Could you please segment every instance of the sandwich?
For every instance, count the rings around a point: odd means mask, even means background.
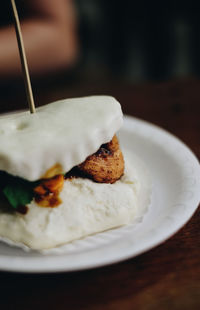
[[[128,169],[116,135],[123,122],[123,116],[120,104],[113,97],[105,96],[92,96],[58,101],[38,108],[35,114],[31,114],[27,111],[0,116],[0,239],[18,245],[24,245],[31,249],[38,250],[53,248],[86,236],[124,225],[132,221],[137,211],[138,201],[139,183],[136,177]]]

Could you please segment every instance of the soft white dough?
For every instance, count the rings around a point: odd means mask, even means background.
[[[101,144],[109,142],[121,126],[123,121],[121,107],[119,103],[112,97],[106,96],[93,96],[87,97],[62,100],[37,108],[35,114],[30,114],[29,111],[0,116],[0,169],[9,173],[28,180],[33,181],[41,178],[49,168],[58,163],[62,166],[63,172],[67,172],[73,167],[81,163],[90,155],[97,151]]]
[[[77,178],[70,181],[65,181],[64,188],[61,193],[62,204],[55,208],[45,208],[38,206],[33,200],[29,206],[29,211],[25,216],[18,213],[9,214],[1,211],[0,216],[0,237],[4,240],[9,240],[15,244],[23,244],[33,249],[39,250],[51,248],[61,245],[76,239],[82,238],[89,235],[123,225],[130,223],[137,214],[138,206],[138,197],[140,190],[140,183],[136,174],[130,169],[126,168],[126,172],[120,180],[113,184],[104,184],[96,183],[88,179]]]

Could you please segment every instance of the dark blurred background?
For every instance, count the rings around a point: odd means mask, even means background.
[[[157,82],[188,77],[200,77],[200,20],[199,1],[173,0],[163,1],[103,0],[74,0],[77,19],[77,26],[79,45],[79,54],[75,63],[70,69],[60,69],[46,75],[41,74],[36,76],[32,75],[33,86],[36,97],[38,91],[55,87],[55,85],[64,85],[69,91],[66,95],[76,95],[75,91],[70,92],[71,89],[77,90],[77,95],[88,94],[95,92],[101,92],[101,88],[95,88],[94,85],[106,85],[109,89],[109,84],[115,81],[122,83],[136,83]],[[1,78],[0,83],[0,92],[8,95],[10,90],[20,92],[24,90],[20,79],[15,79],[8,82]],[[23,14],[23,6],[19,5],[25,1],[18,1],[19,14]],[[87,84],[89,92],[78,91],[83,85]],[[5,13],[0,12],[2,17],[6,14],[6,10]],[[1,16],[1,24],[4,23]],[[90,92],[90,86],[94,88]]]
[[[199,2],[179,0],[157,1],[148,1],[142,0],[138,1],[128,0],[121,1],[113,0],[76,0],[79,17],[79,26],[83,52],[82,67],[86,74],[99,75],[103,76],[109,74],[114,78],[127,80],[133,82],[152,80],[157,81],[169,79],[176,77],[182,77],[200,74],[200,64],[199,60],[200,50],[200,19]]]

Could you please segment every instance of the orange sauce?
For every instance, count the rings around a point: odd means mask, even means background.
[[[59,206],[62,202],[61,198],[59,197],[59,193],[50,193],[47,195],[43,196],[35,195],[35,200],[38,205],[42,207],[49,207],[53,208]]]
[[[34,197],[37,204],[42,207],[49,207],[53,208],[56,207],[62,203],[62,201],[59,196],[64,184],[64,176],[60,174],[55,176],[54,177],[47,180],[42,180],[40,184],[34,189]]]

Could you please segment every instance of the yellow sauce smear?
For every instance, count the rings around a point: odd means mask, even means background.
[[[59,174],[50,179],[46,180],[42,180],[40,184],[36,187],[34,189],[34,197],[37,204],[42,207],[49,207],[53,208],[56,207],[62,203],[62,201],[59,196],[64,184],[64,176],[61,174]]]

